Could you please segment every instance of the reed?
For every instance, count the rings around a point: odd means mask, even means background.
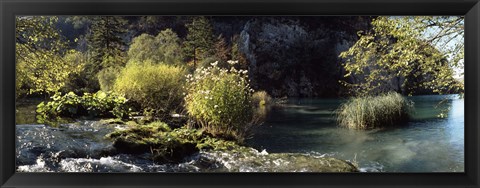
[[[392,92],[375,96],[370,96],[356,97],[349,100],[345,103],[341,105],[337,112],[338,116],[337,121],[339,125],[347,128],[363,130],[369,129],[391,127],[397,125],[402,122],[407,121],[410,117],[409,113],[413,110],[413,103],[398,93]]]

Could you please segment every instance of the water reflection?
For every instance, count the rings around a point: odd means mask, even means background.
[[[259,149],[265,149],[269,152],[317,152],[352,161],[356,161],[364,170],[371,171],[406,172],[464,172],[464,100],[453,96],[448,96],[443,106],[437,107],[440,101],[444,100],[446,96],[416,96],[411,98],[415,103],[416,112],[412,120],[402,127],[384,130],[361,131],[349,130],[335,126],[334,111],[342,101],[338,100],[311,99],[305,100],[298,99],[289,101],[284,107],[273,109],[269,115],[266,122],[255,130],[255,135],[248,143],[252,146]],[[445,109],[449,109],[447,118],[442,119],[437,116]]]

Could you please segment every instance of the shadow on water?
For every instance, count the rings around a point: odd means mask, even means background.
[[[35,119],[36,111],[36,106],[44,100],[41,99],[31,99],[27,100],[23,100],[19,102],[16,103],[16,109],[15,120],[17,125],[24,124],[35,124],[36,122],[36,117]]]

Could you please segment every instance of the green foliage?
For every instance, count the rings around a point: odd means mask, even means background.
[[[203,129],[208,133],[214,136],[230,139],[234,139],[241,143],[246,137],[249,130],[252,125],[253,111],[253,106],[251,102],[251,96],[253,91],[249,85],[246,70],[238,70],[233,67],[229,70],[217,67],[215,62],[211,66],[197,69],[194,75],[187,75],[187,94],[185,98],[185,105],[189,115]],[[236,63],[235,61],[229,61],[232,65]]]
[[[171,29],[167,29],[162,31],[155,37],[148,34],[143,34],[133,39],[128,52],[128,57],[130,61],[139,62],[143,62],[150,61],[156,63],[165,63],[175,65],[179,65],[183,61],[183,57],[182,50],[179,37]]]
[[[54,16],[16,16],[16,28],[15,32],[16,36],[16,57],[18,61],[20,59],[29,63],[34,63],[35,61],[30,59],[24,56],[25,55],[33,53],[38,56],[55,56],[64,49],[66,43],[62,39],[61,35],[54,25],[58,20],[58,18]]]
[[[114,91],[125,95],[129,99],[138,103],[141,107],[147,111],[154,111],[154,115],[161,119],[169,118],[172,113],[178,113],[181,109],[183,99],[181,95],[184,91],[183,85],[185,81],[185,72],[184,68],[162,64],[153,64],[147,61],[142,63],[136,63],[128,64],[120,73],[115,82]]]
[[[25,61],[22,59],[18,59],[17,74],[19,79],[17,84],[17,89],[28,89],[28,94],[44,94],[51,95],[59,91],[66,85],[71,75],[78,73],[81,69],[82,65],[70,60],[70,56],[78,52],[74,51],[69,51],[65,57],[61,57],[60,55],[47,55],[39,56],[35,53],[42,53],[40,52],[34,52],[24,55],[24,57],[29,59],[29,61]],[[16,91],[21,93],[25,91]],[[28,62],[33,60],[35,62]]]
[[[409,17],[399,17],[395,18],[397,22],[401,23],[403,25],[408,25],[415,30],[421,35],[420,39],[421,38],[434,46],[440,51],[449,57],[449,62],[451,66],[461,69],[460,75],[463,75],[464,47],[464,16],[411,16]]]
[[[232,49],[228,44],[225,39],[222,35],[219,35],[217,38],[215,43],[214,44],[215,53],[214,56],[220,62],[225,62],[225,63],[229,60],[233,58],[231,57],[232,53]]]
[[[248,70],[248,61],[246,58],[245,54],[240,51],[240,49],[239,45],[241,45],[240,37],[237,35],[236,35],[232,37],[232,44],[230,48],[231,50],[231,59],[234,59],[238,61],[238,65],[240,69]]]
[[[17,63],[16,68],[16,75],[15,92],[16,90],[15,99],[21,98],[20,97],[25,95],[28,93],[28,89],[25,88],[27,84],[28,76],[26,72],[25,73],[26,67],[25,69],[26,64],[24,63]]]
[[[111,91],[112,91],[118,74],[120,73],[121,69],[118,67],[111,66],[113,67],[108,67],[101,70],[97,75],[98,81],[100,85],[101,90],[106,92]]]
[[[188,32],[187,36],[184,42],[184,46],[183,50],[186,58],[193,60],[194,64],[194,68],[196,68],[196,64],[198,60],[202,60],[215,54],[213,50],[215,43],[215,39],[212,25],[210,24],[208,19],[202,16],[193,18],[192,23],[186,24]]]
[[[76,52],[66,50],[66,41],[61,36],[59,32],[54,26],[58,19],[57,17],[49,16],[30,16],[32,17],[16,16],[16,59],[17,64],[16,69],[17,80],[16,87],[16,97],[23,94],[45,94],[49,95],[58,92],[64,86],[69,75],[77,72],[79,67],[75,63],[68,60],[69,55]]]
[[[124,56],[123,51],[126,45],[123,38],[127,30],[125,29],[127,21],[121,17],[117,16],[96,16],[91,18],[91,25],[90,32],[87,37],[89,44],[89,50],[92,54],[91,59],[91,64],[89,64],[88,69],[94,73],[94,76],[100,70],[107,67],[112,66],[110,63],[113,61],[108,61],[109,58],[113,58],[114,60],[118,61],[119,57]],[[121,65],[126,64],[123,62],[116,62],[116,65]]]
[[[81,29],[90,25],[92,20],[90,16],[69,16],[65,18],[65,22],[67,23],[71,23],[72,24],[74,29]]]
[[[369,129],[390,127],[395,126],[404,121],[409,119],[409,114],[413,107],[413,103],[397,93],[391,92],[386,94],[382,94],[378,96],[366,96],[353,98],[341,105],[338,111],[338,116],[337,120],[340,125],[352,129],[358,129],[362,130]]]
[[[92,117],[111,117],[126,118],[129,114],[129,110],[126,104],[127,100],[123,97],[112,93],[107,93],[100,91],[94,94],[86,93],[82,96],[79,96],[72,92],[70,92],[64,95],[58,94],[51,97],[52,100],[46,103],[44,101],[37,106],[37,120],[41,123],[52,121],[54,121],[63,117],[67,118],[71,118],[83,116]]]
[[[96,74],[92,72],[94,70],[88,70],[88,66],[92,64],[90,56],[88,53],[76,52],[74,53],[68,54],[65,58],[67,62],[70,62],[78,66],[78,71],[70,73],[69,77],[65,84],[65,85],[61,91],[65,93],[72,91],[77,94],[90,93],[96,92],[99,87],[97,78]]]
[[[419,29],[418,24],[422,25],[413,18],[407,17],[403,19],[398,18],[378,17],[372,21],[373,30],[364,33],[360,32],[360,38],[349,50],[341,53],[340,56],[346,60],[343,66],[346,71],[345,77],[352,77],[354,83],[343,83],[358,95],[384,93],[382,92],[408,90],[409,94],[418,89],[429,89],[439,93],[455,91],[458,85],[453,78],[453,73],[452,66],[448,63],[446,55],[435,48],[430,40],[425,40],[420,37],[425,28],[423,30]]]

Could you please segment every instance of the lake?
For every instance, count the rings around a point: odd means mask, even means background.
[[[410,172],[464,172],[464,100],[455,95],[443,96],[431,96],[415,96],[410,98],[415,104],[415,112],[411,121],[400,127],[383,130],[359,131],[338,127],[335,123],[334,112],[342,101],[337,99],[306,99],[290,100],[281,108],[273,108],[264,124],[256,128],[254,137],[248,141],[249,145],[261,150],[265,150],[271,153],[278,152],[287,152],[320,154],[357,162],[363,171]],[[446,110],[447,118],[438,117],[442,110]],[[442,100],[443,104],[439,105]]]
[[[329,156],[350,161],[359,165],[361,171],[368,172],[464,172],[464,100],[455,95],[447,96],[418,96],[410,97],[415,103],[415,111],[412,120],[399,127],[390,129],[362,131],[350,130],[339,127],[335,124],[335,110],[343,100],[337,99],[289,99],[285,104],[271,109],[264,123],[254,129],[252,138],[247,141],[247,145],[258,150],[259,155],[269,153],[300,153],[316,156]],[[236,163],[235,156],[220,155],[227,160],[222,164],[205,166],[205,160],[219,155],[205,152],[186,158],[184,163],[176,164],[159,164],[153,163],[148,154],[138,155],[121,154],[116,152],[112,145],[104,136],[123,125],[106,125],[96,121],[80,120],[74,123],[54,127],[34,124],[34,107],[27,105],[17,109],[17,140],[16,144],[17,152],[17,171],[28,172],[207,172],[229,171],[224,167]],[[447,118],[438,117],[441,112],[446,112]],[[255,171],[257,167],[249,167],[247,171]]]

